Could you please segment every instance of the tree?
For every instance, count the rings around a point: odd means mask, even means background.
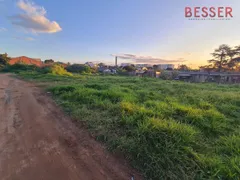
[[[240,55],[240,45],[238,46],[236,46],[235,49],[237,55]]]
[[[132,66],[127,66],[123,67],[123,69],[129,72],[135,71],[135,67],[131,65]]]
[[[240,63],[240,57],[237,57],[232,60],[238,63]]]
[[[7,53],[3,53],[5,54],[0,54],[0,67],[2,67],[8,64],[10,60],[10,58],[9,58]]]
[[[213,59],[209,60],[208,62],[212,64],[213,68],[220,72],[226,70],[234,70],[237,68],[238,64],[235,57],[236,55],[240,54],[240,46],[236,46],[235,48],[231,48],[231,47],[225,44],[222,44],[212,53]]]
[[[104,67],[107,66],[103,63],[99,63],[98,66],[100,67]]]
[[[53,64],[54,62],[54,60],[52,59],[48,59],[43,62],[46,64]]]
[[[231,61],[232,65],[232,69],[234,69],[236,71],[240,71],[240,57],[235,57],[237,58],[233,58]]]
[[[228,60],[227,65],[228,69],[233,70],[235,69],[238,63],[234,57],[238,54],[239,54],[238,49],[239,48],[234,48],[236,49],[230,49],[228,53],[228,55],[230,59]]]
[[[240,71],[240,45],[238,46],[236,46],[234,50],[235,52],[234,51],[235,54],[233,55],[237,56],[238,54],[238,57],[232,58],[230,63],[232,64],[232,69],[233,67],[236,71]]]
[[[233,57],[232,52],[232,51],[231,47],[225,44],[220,45],[217,49],[215,49],[213,53],[211,53],[214,59],[209,60],[208,62],[213,64],[213,67],[217,69],[217,71],[220,71],[221,72],[227,64],[228,63],[228,59],[226,58],[230,57],[228,56]]]
[[[226,66],[227,66],[227,69],[232,70],[234,70],[236,67],[238,63],[235,58],[230,60],[229,60]]]
[[[182,71],[186,71],[190,70],[190,67],[186,66],[188,65],[181,64],[183,65],[179,65],[178,70]]]

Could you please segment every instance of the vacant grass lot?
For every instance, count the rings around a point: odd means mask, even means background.
[[[90,131],[94,133],[97,139],[105,142],[109,149],[115,152],[122,152],[129,161],[145,175],[146,179],[238,179],[240,176],[240,86],[236,85],[198,84],[194,84],[172,81],[164,81],[156,79],[129,77],[101,76],[84,76],[64,77],[49,75],[22,73],[21,76],[25,78],[43,82],[50,82],[48,88],[53,94],[57,102],[73,117],[85,123],[88,127]]]

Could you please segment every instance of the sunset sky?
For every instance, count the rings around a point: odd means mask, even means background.
[[[13,57],[25,55],[33,58],[52,59],[65,62],[78,63],[83,63],[87,61],[111,63],[115,63],[113,55],[118,55],[122,57],[119,62],[146,63],[152,63],[159,64],[163,63],[186,64],[193,66],[199,66],[207,63],[207,60],[211,58],[210,53],[221,44],[228,44],[232,46],[240,45],[240,0],[184,0],[180,1],[174,0],[72,0],[61,0],[57,1],[49,0],[36,0],[32,1],[20,0],[0,0],[0,53],[6,52]],[[233,18],[230,20],[189,20],[184,17],[184,7],[205,6],[209,7],[230,6],[233,10]]]

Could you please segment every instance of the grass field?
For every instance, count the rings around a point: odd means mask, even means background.
[[[148,179],[238,179],[240,175],[240,85],[194,84],[172,81],[165,81],[157,79],[130,77],[104,76],[81,76],[65,77],[50,75],[43,75],[35,73],[21,73],[20,75],[25,78],[31,80],[48,83],[48,90],[51,91],[58,104],[62,106],[64,110],[77,120],[85,124],[98,140],[103,141],[111,151],[119,153],[120,152]]]

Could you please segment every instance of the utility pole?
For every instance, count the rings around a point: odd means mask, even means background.
[[[117,61],[118,57],[116,55],[115,60],[115,65],[117,68]]]

